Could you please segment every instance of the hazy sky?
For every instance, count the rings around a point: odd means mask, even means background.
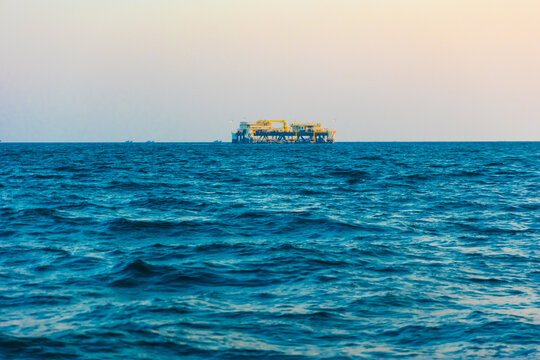
[[[540,0],[286,0],[146,0],[0,0],[0,139],[4,141],[122,141],[126,140],[193,141],[230,140],[231,120],[283,119],[310,122],[322,122],[337,129],[336,140],[341,141],[448,140],[540,140]]]

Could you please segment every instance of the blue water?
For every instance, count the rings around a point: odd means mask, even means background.
[[[485,358],[540,358],[540,143],[346,143],[327,145],[135,144],[0,144],[0,359],[172,359],[214,359]]]

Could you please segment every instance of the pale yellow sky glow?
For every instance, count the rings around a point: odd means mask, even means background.
[[[230,140],[230,121],[270,118],[324,122],[337,128],[337,141],[540,140],[540,1],[469,1],[385,0],[373,1],[171,1],[59,1],[25,1],[3,0],[0,5],[0,139],[4,141],[121,141],[125,140],[188,141]]]

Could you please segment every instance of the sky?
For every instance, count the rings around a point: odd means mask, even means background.
[[[534,0],[239,0],[0,0],[0,141],[197,141],[230,140],[232,127],[243,121],[274,119],[302,122],[320,122],[337,130],[336,141],[463,141],[540,140],[540,1]]]

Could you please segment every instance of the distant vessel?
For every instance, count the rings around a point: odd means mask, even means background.
[[[255,123],[241,122],[239,127],[236,131],[232,133],[232,142],[235,143],[324,143],[335,143],[335,130],[330,130],[322,127],[322,123],[293,123],[288,126],[285,120],[259,120]],[[273,123],[281,123],[282,127],[274,128]]]

